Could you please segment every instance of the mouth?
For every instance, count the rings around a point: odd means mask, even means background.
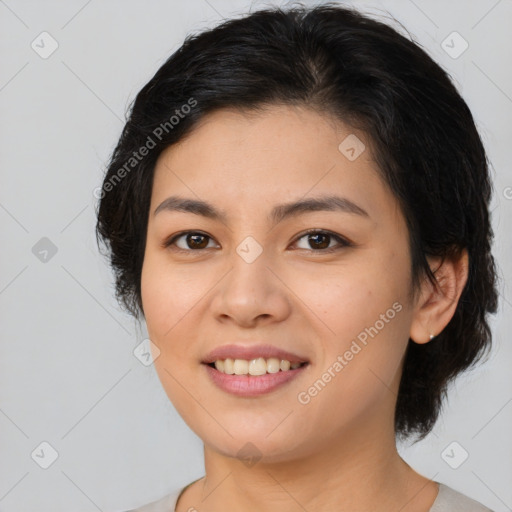
[[[237,373],[227,373],[222,370],[218,360],[214,363],[201,363],[205,369],[211,382],[221,390],[229,394],[244,398],[256,397],[276,391],[300,376],[302,373],[306,372],[311,363],[307,362],[294,362],[293,368],[289,361],[281,360],[279,369],[272,365],[275,361],[270,363],[269,373],[261,365],[258,371],[250,373],[247,370],[246,361],[240,360],[233,360]],[[228,371],[233,372],[231,365],[228,359]],[[258,361],[254,359],[251,363]],[[258,364],[263,364],[260,360]]]
[[[229,344],[217,347],[212,351],[204,356],[201,362],[207,364],[229,361],[246,361],[252,363],[252,367],[260,365],[263,359],[268,366],[270,360],[270,366],[274,367],[282,361],[287,361],[292,365],[299,363],[309,362],[309,359],[305,356],[288,351],[278,346],[269,344],[248,344],[247,342],[242,344]],[[239,362],[236,366],[243,367],[243,363]],[[258,364],[253,362],[258,359]]]
[[[292,371],[310,364],[307,361],[290,363],[288,360],[283,365],[284,359],[279,363],[279,367],[269,371],[269,363],[263,374],[263,368],[258,373],[258,371],[251,373],[250,364],[247,373],[244,368],[237,373],[234,367],[233,371],[227,370],[226,372],[226,361],[218,360],[217,362],[203,363],[213,369],[222,373],[230,375],[236,374],[237,375],[247,375],[251,377],[257,377],[263,375],[276,373],[286,371]],[[233,360],[232,366],[235,367],[235,360]],[[263,367],[263,363],[261,363],[262,367]]]

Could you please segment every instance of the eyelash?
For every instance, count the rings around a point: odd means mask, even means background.
[[[325,254],[329,254],[347,247],[352,247],[355,245],[344,238],[330,231],[316,229],[312,229],[300,234],[294,241],[295,243],[306,236],[312,234],[322,234],[327,235],[336,240],[340,245],[326,249],[310,250],[313,252]],[[175,243],[177,239],[189,234],[196,234],[211,239],[213,238],[203,232],[190,230],[181,232],[171,237],[162,243],[163,248],[169,248]],[[184,253],[200,252],[206,249],[184,249],[175,247],[171,250]],[[308,249],[299,249],[303,251]]]

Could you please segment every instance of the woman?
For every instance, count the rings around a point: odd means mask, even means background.
[[[204,442],[205,476],[137,511],[170,511],[273,510],[415,512],[490,510],[447,486],[420,475],[397,454],[396,438],[425,437],[436,423],[448,382],[479,360],[492,341],[486,315],[497,310],[494,261],[490,251],[492,236],[488,208],[491,191],[485,152],[469,109],[443,70],[423,50],[391,28],[335,3],[316,7],[262,10],[187,39],[138,94],[106,174],[98,214],[97,235],[107,246],[116,278],[117,297],[129,312],[146,321],[155,367],[168,397],[189,426]]]

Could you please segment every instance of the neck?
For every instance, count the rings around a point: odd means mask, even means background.
[[[333,445],[333,436],[318,436],[327,440],[324,444],[318,443],[316,453],[306,453],[281,462],[265,462],[264,458],[252,465],[236,458],[226,456],[205,446],[205,477],[196,484],[196,489],[181,504],[210,512],[225,511],[227,503],[231,509],[255,512],[269,512],[278,509],[282,512],[295,512],[299,509],[320,511],[336,509],[340,511],[367,510],[413,512],[428,512],[437,494],[437,485],[414,471],[397,453],[392,421],[387,421],[387,428],[377,422],[359,422],[358,429],[347,427],[334,438],[340,440]],[[371,427],[379,424],[380,428]]]

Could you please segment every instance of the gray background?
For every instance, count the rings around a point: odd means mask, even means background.
[[[130,101],[187,34],[209,27],[226,17],[284,2],[260,2],[217,0],[161,1],[28,1],[0,0],[0,55],[1,153],[0,224],[2,232],[0,259],[0,512],[44,511],[121,511],[153,500],[203,475],[202,442],[188,428],[168,401],[152,366],[144,366],[132,352],[148,334],[115,304],[110,270],[96,249],[94,234],[95,187],[100,186],[105,165],[123,126],[124,113]],[[495,250],[502,278],[500,311],[492,320],[495,343],[490,360],[458,380],[434,432],[421,444],[399,447],[406,461],[422,474],[448,484],[499,512],[512,509],[512,350],[510,340],[512,294],[507,284],[512,272],[512,176],[509,159],[512,108],[511,45],[512,2],[508,0],[454,1],[392,0],[350,3],[375,16],[395,16],[451,75],[472,110],[492,162],[495,188],[492,211],[496,239]],[[455,30],[470,44],[456,59],[445,51],[442,43]],[[458,444],[450,454],[454,460],[466,450],[470,457],[456,469],[449,466],[442,452],[455,440]],[[45,59],[30,46],[34,40],[39,52],[51,50],[51,41],[39,35],[46,30],[59,45],[56,51]],[[462,39],[447,39],[453,53],[462,50]],[[58,455],[52,464],[52,449]]]

